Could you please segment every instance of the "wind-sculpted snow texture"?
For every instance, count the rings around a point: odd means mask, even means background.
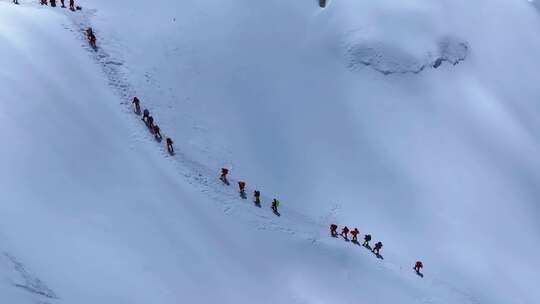
[[[540,195],[539,123],[540,17],[537,8],[526,1],[482,0],[332,1],[322,10],[314,0],[283,1],[164,0],[156,2],[119,0],[80,0],[81,13],[41,6],[29,0],[18,6],[0,0],[0,137],[3,143],[0,153],[0,303],[235,303],[453,303],[526,304],[538,302],[540,239],[537,199]],[[384,243],[381,260],[360,246],[329,236],[329,223],[356,227]],[[169,156],[161,143],[156,142],[129,106],[133,94],[141,97],[142,107],[149,109],[165,135],[173,137],[178,154]],[[85,27],[92,26],[97,36],[97,52],[90,48],[84,36]],[[231,187],[225,187],[217,178],[221,166],[231,168]],[[234,185],[240,180],[248,181],[248,200],[241,199]],[[275,196],[281,200],[281,218],[272,214],[269,203]],[[256,188],[263,193],[261,209],[255,206],[249,196]],[[417,259],[424,261],[423,280],[411,270]]]
[[[25,290],[31,293],[45,298],[52,299],[57,299],[57,296],[53,290],[52,290],[42,281],[29,272],[22,263],[18,261],[15,257],[9,254],[4,252],[3,256],[0,260],[4,267],[4,272],[7,269],[12,268],[12,271],[7,271],[6,274],[13,273],[12,286]]]
[[[455,65],[466,59],[469,49],[468,43],[451,38],[441,38],[436,44],[437,48],[426,52],[418,57],[390,44],[383,42],[370,41],[358,42],[352,45],[347,48],[348,65],[350,69],[355,70],[362,65],[370,67],[377,71],[386,75],[397,73],[419,73],[428,67],[437,68],[445,62]]]

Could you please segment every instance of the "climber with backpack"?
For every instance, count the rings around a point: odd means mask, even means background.
[[[423,263],[420,261],[416,261],[414,268],[413,268],[417,274],[420,274],[420,271],[423,267]]]
[[[147,118],[146,123],[147,127],[149,128],[151,132],[153,132],[154,120],[152,116],[150,114]]]
[[[369,242],[370,242],[372,237],[371,236],[370,234],[366,234],[364,237],[364,241],[363,246],[368,248],[370,247]]]
[[[221,171],[220,180],[226,184],[229,185],[228,178],[227,180],[227,176],[229,172],[230,171],[226,168],[222,168]]]
[[[238,182],[239,188],[239,192],[241,197],[244,198],[245,198],[245,191],[246,183],[244,181],[240,181]]]
[[[278,210],[278,208],[280,204],[279,199],[278,201],[275,197],[272,202],[271,207],[274,212],[275,213],[279,215]]]
[[[143,114],[142,121],[146,123],[144,124],[147,124],[148,118],[150,115],[150,113],[148,109],[144,109]]]
[[[358,243],[357,236],[359,234],[359,230],[356,228],[350,232],[352,236],[352,242],[354,243]]]
[[[162,136],[160,132],[160,129],[158,125],[154,125],[153,127],[153,131],[155,139],[159,142],[161,142],[162,138]]]
[[[383,246],[382,241],[381,243],[380,241],[376,243],[372,251],[374,253],[378,256],[380,255],[380,250]]]
[[[171,138],[167,137],[166,142],[168,152],[172,155],[174,155],[174,153],[173,142]]]
[[[260,206],[261,203],[260,198],[260,191],[256,190],[254,192],[254,203],[258,206]]]
[[[97,47],[96,42],[96,37],[94,33],[92,28],[90,27],[86,30],[87,36],[87,37],[91,46],[95,49]]]
[[[331,224],[330,227],[330,232],[332,237],[337,237],[337,230],[338,226],[335,224]]]
[[[347,240],[348,240],[348,234],[350,230],[349,229],[346,225],[342,230],[341,235],[342,236]]]
[[[137,115],[140,115],[140,101],[136,95],[133,99],[132,104],[134,106],[134,110]]]

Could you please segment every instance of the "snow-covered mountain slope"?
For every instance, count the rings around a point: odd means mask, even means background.
[[[187,1],[80,1],[84,11],[73,14],[64,10],[39,7],[31,0],[17,7],[0,1],[0,114],[7,123],[0,133],[2,137],[0,186],[5,202],[0,205],[1,295],[14,303],[50,302],[105,303],[248,302],[273,303],[393,303],[535,303],[539,297],[535,287],[540,244],[537,203],[539,179],[538,146],[538,52],[540,48],[538,11],[526,1],[352,1],[331,1],[324,11],[313,1],[185,0]],[[175,140],[179,154],[168,158],[162,146],[154,142],[124,103],[135,93],[151,111],[164,131]],[[354,225],[384,242],[382,262],[357,246],[326,237],[328,223]],[[263,191],[265,205],[261,210],[237,198],[234,190],[222,187],[214,178],[221,166],[231,167],[233,176]],[[91,24],[98,35],[99,52],[89,51],[79,29]],[[283,217],[275,218],[268,210],[268,199],[281,197]],[[25,288],[38,280],[56,295],[50,298]],[[422,281],[411,273],[412,263],[419,258],[427,264]],[[16,263],[24,266],[27,282]]]

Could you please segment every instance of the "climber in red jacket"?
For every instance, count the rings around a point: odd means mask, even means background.
[[[352,236],[352,242],[356,243],[358,242],[357,237],[359,233],[359,230],[356,228],[350,232]]]
[[[417,273],[419,274],[421,269],[423,268],[423,263],[421,261],[417,261],[415,264],[414,269],[416,272]]]
[[[246,184],[244,181],[239,181],[238,183],[239,187],[239,191],[241,194],[245,194],[245,190]]]

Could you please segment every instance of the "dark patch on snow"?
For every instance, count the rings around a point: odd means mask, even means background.
[[[114,61],[108,60],[110,61],[106,61],[105,64],[110,65],[115,65],[120,66],[124,64],[121,62]]]
[[[536,9],[540,11],[540,2],[539,2],[535,0],[529,0],[529,3],[535,7]]]
[[[13,286],[23,289],[27,291],[47,298],[54,299],[58,299],[56,293],[51,289],[42,281],[38,278],[27,271],[23,264],[19,262],[16,258],[11,255],[7,253],[3,253],[9,262],[13,265],[14,269],[19,275],[19,280],[13,283]]]

